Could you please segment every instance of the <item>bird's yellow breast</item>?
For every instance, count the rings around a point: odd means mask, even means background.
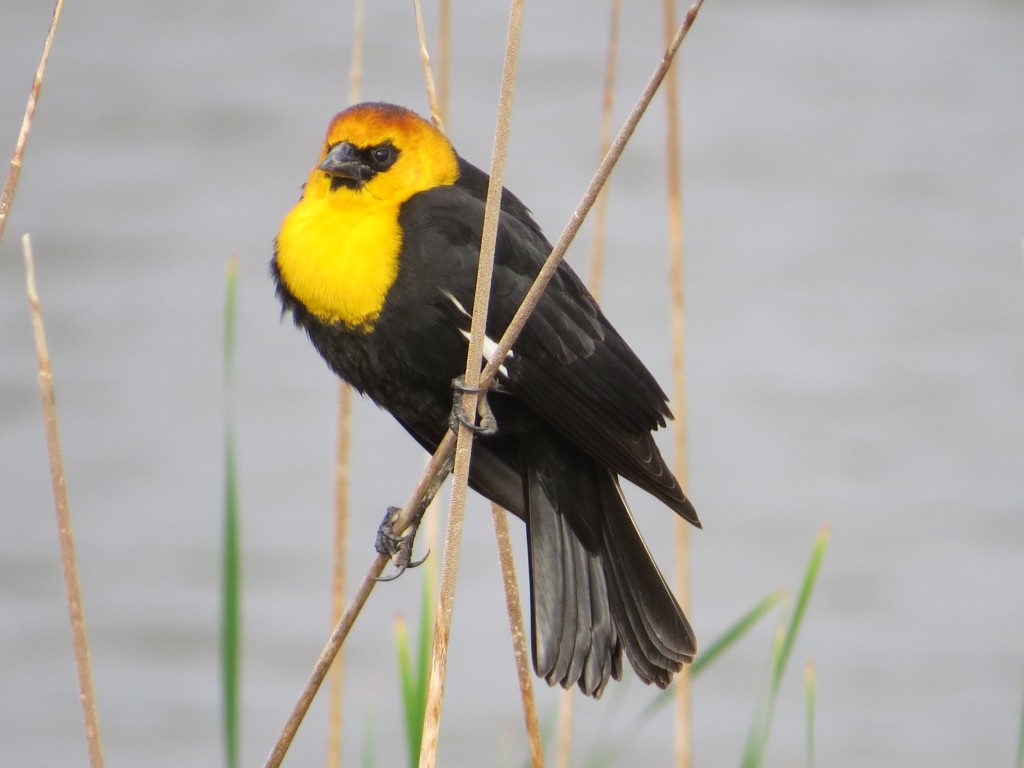
[[[403,234],[398,222],[398,206],[394,204],[362,205],[354,208],[334,205],[329,197],[314,197],[307,195],[287,215],[278,234],[276,260],[282,280],[290,292],[315,316],[325,323],[343,323],[351,329],[369,332],[381,311],[387,294],[397,276]]]

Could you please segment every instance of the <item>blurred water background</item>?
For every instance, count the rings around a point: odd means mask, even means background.
[[[818,674],[818,756],[831,766],[1008,765],[1012,759],[1024,685],[1024,286],[1024,4],[1013,0],[866,3],[709,0],[681,53],[685,176],[691,491],[706,528],[693,536],[693,621],[705,644],[772,588],[796,584],[818,529],[829,520],[833,539],[780,702],[770,749],[773,764],[803,764],[802,665],[813,656]],[[305,339],[280,317],[266,270],[274,235],[317,153],[327,120],[345,101],[352,11],[345,3],[137,3],[99,0],[66,4],[0,259],[0,765],[23,768],[82,765],[86,757],[54,525],[19,240],[31,232],[51,350],[106,751],[110,765],[180,766],[220,764],[217,628],[223,410],[221,339],[224,265],[232,253],[241,260],[237,415],[245,564],[244,761],[257,765],[270,749],[327,634],[330,510],[336,384]],[[507,180],[555,239],[596,166],[607,5],[578,1],[527,4]],[[489,516],[478,498],[468,512],[441,740],[442,765],[518,765],[526,753]],[[605,303],[607,313],[667,387],[669,363],[662,103],[657,101],[612,179]],[[380,766],[403,759],[390,628],[395,613],[416,614],[421,576],[412,573],[377,590],[347,645],[346,759],[353,764],[370,737]],[[464,156],[487,168],[506,23],[503,3],[455,3],[451,137]],[[735,764],[764,684],[773,628],[767,623],[694,685],[695,753],[698,766]],[[422,467],[422,454],[387,416],[360,402],[355,418],[353,577],[370,561],[372,534],[386,505],[404,502]],[[364,96],[427,110],[409,4],[370,3],[367,15]],[[0,148],[12,149],[52,8],[39,0],[10,0],[0,14]],[[660,9],[631,3],[623,20],[616,124],[620,123],[661,54]],[[595,739],[624,726],[654,693],[633,681],[577,708],[577,765]],[[644,494],[631,492],[634,509],[664,570],[671,570],[670,513]],[[636,736],[630,764],[665,765],[672,750],[667,714]],[[287,765],[316,765],[325,751],[322,698],[299,734]],[[585,276],[589,229],[569,256]],[[552,718],[558,696],[539,688],[541,716]]]

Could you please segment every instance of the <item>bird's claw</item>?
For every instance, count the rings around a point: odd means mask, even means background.
[[[465,426],[477,436],[492,436],[498,431],[497,423],[487,397],[487,388],[471,387],[466,384],[464,378],[460,376],[454,379],[452,383],[453,391],[453,406],[449,422],[452,430],[457,433],[460,425]],[[462,394],[478,394],[477,409],[480,419],[479,423],[467,413],[462,404]]]
[[[375,547],[378,553],[393,558],[396,570],[392,575],[385,577],[375,577],[375,581],[389,581],[399,578],[407,569],[417,567],[423,564],[429,556],[429,551],[419,560],[412,560],[412,553],[413,545],[420,522],[419,515],[413,520],[405,534],[399,535],[394,532],[394,527],[399,517],[401,509],[393,506],[388,508],[385,516],[378,530]]]

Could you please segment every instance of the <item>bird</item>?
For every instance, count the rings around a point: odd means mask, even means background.
[[[492,425],[477,424],[469,475],[469,486],[526,522],[529,571],[532,655],[535,673],[546,681],[599,699],[610,679],[621,679],[624,654],[640,680],[664,688],[696,654],[695,634],[639,533],[620,486],[623,477],[654,496],[689,523],[701,527],[696,511],[660,453],[652,434],[672,417],[664,390],[611,324],[577,274],[562,261],[485,396]],[[284,315],[288,312],[335,374],[392,415],[423,448],[432,453],[452,426],[453,389],[465,367],[489,175],[460,156],[444,133],[414,111],[393,104],[370,102],[347,107],[331,120],[320,153],[298,201],[285,216],[276,237],[270,271]],[[512,192],[502,189],[485,349],[492,352],[552,248],[526,206]]]

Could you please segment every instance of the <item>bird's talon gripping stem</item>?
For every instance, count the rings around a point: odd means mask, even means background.
[[[417,567],[427,560],[430,551],[420,560],[412,561],[412,548],[419,525],[422,518],[422,514],[415,516],[405,534],[399,535],[394,532],[394,526],[398,519],[401,511],[399,507],[392,506],[388,508],[385,516],[378,530],[375,546],[378,553],[394,558],[396,573],[386,577],[376,577],[376,581],[390,581],[397,578],[408,569]]]
[[[453,406],[450,421],[450,428],[457,433],[460,424],[466,427],[477,436],[490,436],[495,434],[498,429],[497,423],[490,406],[487,395],[487,388],[471,387],[466,384],[464,378],[460,376],[454,379],[452,383],[453,391]],[[462,394],[478,394],[477,409],[480,419],[479,425],[466,411],[462,404]]]
[[[400,577],[408,568],[415,568],[423,564],[429,556],[430,550],[419,560],[412,560],[412,553],[415,537],[425,512],[452,469],[452,459],[450,455],[443,466],[434,477],[423,498],[415,510],[409,525],[404,534],[396,534],[395,527],[401,515],[401,508],[392,506],[388,508],[384,518],[378,529],[375,546],[378,553],[393,558],[396,570],[392,575],[385,577],[374,577],[376,581],[390,581]]]

